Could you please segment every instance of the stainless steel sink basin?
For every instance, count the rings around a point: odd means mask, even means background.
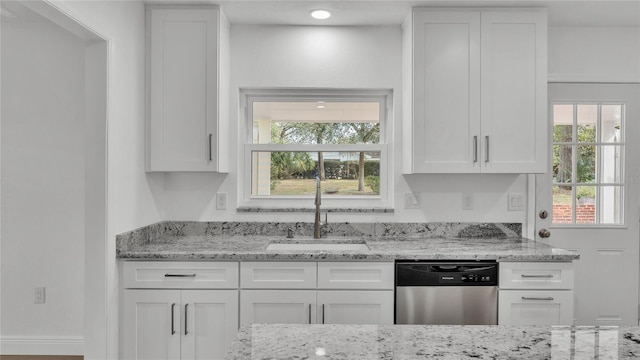
[[[268,245],[266,249],[268,251],[365,251],[370,249],[365,242],[351,242],[325,241],[319,240],[317,241],[302,241],[294,242],[290,241],[284,242],[273,242]]]

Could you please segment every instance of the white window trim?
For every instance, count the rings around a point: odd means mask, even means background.
[[[328,151],[334,152],[373,151],[380,151],[380,194],[376,196],[334,196],[322,194],[322,209],[388,209],[393,208],[392,196],[393,182],[393,163],[391,153],[392,125],[393,119],[392,90],[379,90],[307,89],[240,89],[241,116],[239,125],[240,141],[240,153],[243,155],[238,157],[239,180],[238,195],[238,206],[242,208],[297,209],[314,209],[314,196],[261,196],[251,195],[251,153],[257,151],[303,151],[307,152]],[[343,101],[376,100],[380,101],[380,144],[253,144],[252,131],[253,127],[252,120],[253,116],[250,104],[254,101],[285,101],[288,99],[316,101],[320,99],[326,101]]]

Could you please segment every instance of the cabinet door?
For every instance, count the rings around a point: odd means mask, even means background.
[[[498,319],[499,325],[573,325],[573,291],[567,290],[499,290],[499,310]]]
[[[546,13],[542,11],[508,11],[482,12],[481,49],[482,77],[481,154],[482,172],[495,173],[541,173],[547,171],[547,94],[547,28]]]
[[[124,290],[123,342],[123,354],[125,359],[147,359],[151,360],[172,359],[180,359],[180,325],[181,321],[180,306],[180,290]]]
[[[251,323],[274,323],[297,324],[308,324],[316,322],[316,290],[242,290],[240,294],[240,321],[242,326]]]
[[[217,166],[216,161],[217,118],[218,108],[217,80],[218,38],[218,8],[179,9],[150,7],[147,14],[148,28],[149,79],[148,84],[149,110],[147,126],[147,171],[215,171]]]
[[[318,323],[335,324],[394,324],[394,300],[393,291],[327,291],[323,290],[318,292],[317,297],[318,310],[319,314]]]
[[[480,171],[478,147],[480,132],[480,12],[448,12],[428,10],[415,10],[413,20],[413,118],[411,124],[413,167],[413,173],[467,173]]]
[[[181,350],[182,360],[201,359],[223,359],[238,329],[238,290],[218,290],[214,291],[198,290],[184,290],[182,294],[182,313],[184,320],[182,324],[182,339]]]

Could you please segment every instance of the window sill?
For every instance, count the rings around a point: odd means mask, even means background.
[[[315,212],[315,208],[276,208],[254,207],[238,207],[236,212],[247,213],[281,213],[302,212],[306,212],[311,213]],[[322,208],[320,212],[337,213],[394,213],[394,208]]]

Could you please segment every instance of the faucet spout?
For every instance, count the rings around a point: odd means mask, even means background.
[[[315,205],[315,209],[314,232],[314,239],[319,239],[321,236],[321,224],[320,215],[321,195],[321,191],[320,180],[319,175],[316,179],[316,186]]]

